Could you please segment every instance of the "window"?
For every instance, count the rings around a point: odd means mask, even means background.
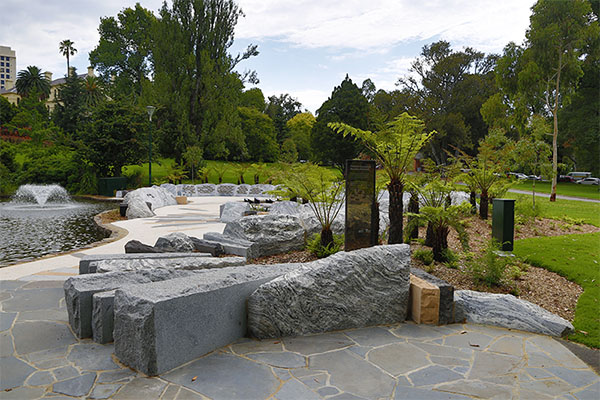
[[[10,74],[6,74],[6,79],[10,79]]]
[[[0,62],[0,66],[4,66],[4,62]]]
[[[4,60],[4,56],[0,56],[0,60]]]
[[[0,78],[4,78],[4,74],[0,74]]]
[[[10,63],[8,62],[6,62],[6,67],[10,67]]]

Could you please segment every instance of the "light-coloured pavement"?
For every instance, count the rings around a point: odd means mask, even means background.
[[[187,205],[178,205],[163,207],[155,210],[155,217],[114,222],[113,225],[127,231],[127,235],[116,241],[98,246],[73,252],[68,254],[44,258],[38,260],[0,268],[0,280],[63,280],[78,273],[78,262],[84,255],[99,254],[124,254],[124,245],[131,240],[137,240],[146,244],[153,245],[159,237],[174,232],[180,231],[192,236],[201,238],[205,232],[222,232],[225,225],[219,221],[219,206],[225,202],[238,201],[243,201],[243,198],[229,197],[191,197]]]

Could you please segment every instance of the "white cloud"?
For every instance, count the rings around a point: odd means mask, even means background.
[[[530,7],[535,0],[482,0],[475,2],[471,0],[440,0],[416,2],[412,0],[372,0],[368,2],[359,0],[341,0],[334,2],[324,2],[320,0],[291,1],[271,0],[240,0],[240,4],[246,15],[239,23],[236,35],[243,38],[256,39],[270,38],[285,41],[297,46],[311,48],[326,47],[351,48],[363,51],[372,51],[400,44],[412,40],[425,40],[439,35],[455,45],[469,45],[485,52],[498,51],[511,40],[521,42],[529,22]]]

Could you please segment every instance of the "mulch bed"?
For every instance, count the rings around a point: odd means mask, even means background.
[[[412,259],[413,266],[420,268],[452,284],[456,290],[473,290],[494,293],[510,293],[540,306],[568,320],[573,321],[577,300],[583,291],[580,286],[555,273],[515,261],[522,273],[519,278],[506,278],[501,286],[489,287],[473,280],[466,264],[462,256],[457,268],[450,268],[441,263],[434,262],[431,266],[424,265],[420,260]],[[544,236],[554,236],[598,232],[600,228],[590,225],[576,225],[555,220],[539,218],[534,221],[515,227],[515,239]],[[491,220],[485,221],[473,216],[467,220],[467,230],[470,240],[470,251],[476,254],[483,253],[491,237]],[[318,259],[313,255],[305,250],[254,259],[254,264],[296,263],[312,261]],[[451,231],[448,240],[448,247],[461,257],[462,248],[455,232]],[[419,237],[425,238],[425,228],[420,228]],[[426,248],[418,244],[412,244],[410,249]]]

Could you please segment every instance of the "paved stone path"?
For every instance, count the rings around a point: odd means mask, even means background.
[[[465,399],[469,398],[595,400],[600,399],[600,379],[596,373],[558,342],[548,337],[527,333],[471,324],[436,327],[408,323],[390,326],[383,326],[304,337],[260,341],[244,339],[157,377],[150,378],[124,367],[113,355],[113,345],[98,345],[89,340],[77,340],[69,329],[61,281],[0,281],[0,399],[62,398],[121,399],[268,399],[277,400],[300,399]]]

